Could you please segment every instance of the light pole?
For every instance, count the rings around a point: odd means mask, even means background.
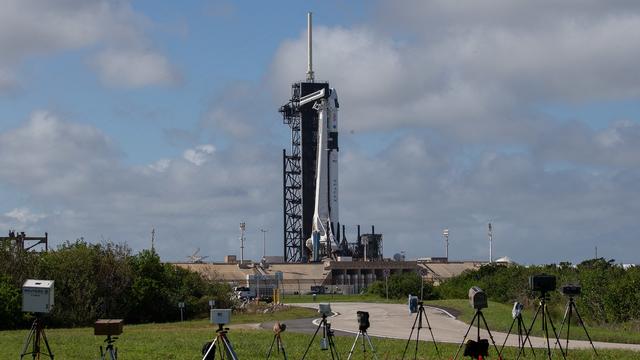
[[[446,247],[446,257],[448,263],[449,257],[448,251],[449,245],[449,229],[447,228],[446,227],[443,231],[443,236],[445,237]]]
[[[263,258],[267,257],[266,256],[266,234],[268,231],[269,230],[260,229],[263,235]]]
[[[246,226],[245,222],[241,222],[240,225],[241,237],[240,235],[241,247],[241,259],[240,264],[243,264],[244,260],[244,237]]]

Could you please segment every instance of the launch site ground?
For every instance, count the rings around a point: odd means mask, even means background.
[[[275,319],[287,323],[288,329],[282,336],[290,359],[300,358],[309,341],[317,323],[317,303],[303,303],[296,307],[276,314],[234,315],[229,336],[240,358],[254,359],[263,358],[273,337],[270,327]],[[371,313],[370,335],[378,353],[384,359],[400,359],[414,317],[404,304],[344,302],[331,303],[335,315],[329,320],[336,331],[336,345],[345,359],[357,330],[355,311],[365,309]],[[120,352],[128,359],[197,359],[201,347],[204,342],[214,336],[214,329],[206,319],[161,324],[127,325],[117,344]],[[427,312],[441,355],[437,356],[427,328],[423,329],[419,353],[422,359],[445,358],[452,356],[468,325],[451,317],[444,311],[429,307]],[[50,342],[55,345],[56,359],[85,359],[94,357],[86,353],[87,349],[97,349],[104,339],[94,336],[92,328],[76,328],[72,329],[48,329],[47,334]],[[596,344],[602,359],[637,359],[640,344],[601,343],[597,340]],[[5,359],[5,355],[18,353],[27,330],[0,332],[0,359]],[[571,340],[570,359],[592,359],[594,354],[588,349],[579,349],[589,345],[583,341]],[[494,329],[493,325],[497,318],[490,311],[504,313],[498,304],[492,303],[485,311],[493,334],[500,347],[505,335]],[[314,341],[307,359],[326,359],[328,354],[319,350],[318,341]],[[444,304],[454,312],[468,306],[466,299]],[[596,329],[590,329],[594,337],[611,336]],[[505,358],[515,358],[515,348],[509,348]],[[533,345],[538,346],[541,339],[535,337]],[[459,311],[460,318],[466,316]],[[638,339],[627,338],[632,342]]]

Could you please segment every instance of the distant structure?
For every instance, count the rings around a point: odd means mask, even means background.
[[[191,255],[187,257],[190,261],[192,263],[203,263],[203,260],[209,257],[210,256],[204,256],[198,255],[200,250],[200,248],[197,248],[195,252]]]
[[[0,237],[0,242],[11,242],[15,247],[24,251],[28,251],[34,249],[39,245],[44,245],[44,251],[48,251],[48,234],[46,231],[44,237],[40,237],[28,236],[23,232],[18,232],[10,230],[7,237]]]
[[[291,99],[278,110],[283,115],[283,123],[289,126],[291,133],[291,147],[289,152],[283,148],[283,228],[284,262],[295,263],[317,262],[327,258],[347,257],[373,259],[382,257],[382,235],[372,233],[365,237],[363,244],[359,233],[356,243],[350,244],[346,241],[344,230],[339,221],[338,180],[338,114],[339,104],[336,90],[326,82],[316,82],[312,64],[312,14],[308,12],[307,53],[307,65],[306,80],[292,84]]]
[[[492,237],[493,239],[492,225],[490,221],[488,224],[488,230],[489,248],[489,263],[491,263],[493,262],[492,255]]]

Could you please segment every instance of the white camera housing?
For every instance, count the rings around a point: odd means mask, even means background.
[[[213,324],[217,324],[222,325],[230,323],[232,309],[213,309],[211,310],[210,311],[210,322]]]
[[[22,312],[45,313],[49,313],[52,309],[54,305],[54,280],[41,280],[27,279],[22,287]]]

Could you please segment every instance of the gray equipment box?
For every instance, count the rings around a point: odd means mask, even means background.
[[[49,313],[52,309],[54,305],[54,280],[41,280],[27,279],[22,287],[22,312],[45,313]]]
[[[210,311],[210,322],[213,324],[220,324],[222,325],[230,323],[231,315],[231,309],[213,309],[211,310]]]

